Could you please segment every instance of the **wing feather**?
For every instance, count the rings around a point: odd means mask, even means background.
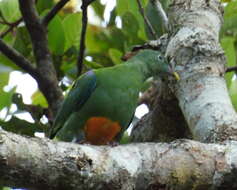
[[[56,116],[53,126],[52,130],[50,133],[50,139],[54,138],[57,133],[63,126],[71,114],[80,110],[81,108],[86,102],[96,88],[97,83],[96,76],[93,70],[91,70],[86,73],[76,80],[72,88],[65,99],[63,103]]]

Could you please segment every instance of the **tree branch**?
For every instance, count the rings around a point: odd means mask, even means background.
[[[158,81],[160,82],[152,87],[156,89],[156,93],[151,95],[155,97],[150,97],[149,113],[144,116],[133,128],[130,136],[132,142],[170,142],[176,139],[183,138],[192,138],[186,122],[178,104],[177,98],[174,95],[165,82]],[[159,89],[156,88],[159,87]]]
[[[189,1],[175,0],[171,4],[169,10],[169,23],[173,29],[166,53],[169,60],[176,65],[181,78],[176,84],[169,84],[179,101],[179,105],[183,113],[194,138],[204,142],[221,142],[227,139],[237,140],[237,115],[232,105],[228,92],[224,77],[226,60],[222,49],[219,43],[219,31],[221,27],[223,10],[219,0],[193,0]]]
[[[199,189],[204,187],[207,189],[220,189],[224,187],[231,190],[236,184],[237,173],[235,172],[237,167],[237,144],[234,142],[229,142],[224,145],[206,144],[188,140],[183,140],[175,141],[169,144],[163,143],[143,143],[126,145],[113,147],[109,146],[100,146],[80,145],[60,142],[56,143],[46,139],[28,138],[0,130],[0,166],[1,170],[0,181],[9,186],[42,189],[87,189],[101,189],[105,190],[116,189],[157,189],[161,188],[180,189]]]
[[[48,47],[47,33],[44,25],[41,21],[37,13],[35,8],[34,1],[30,0],[19,0],[20,9],[27,29],[30,35],[33,48],[34,55],[36,60],[37,70],[39,73],[39,77],[37,80],[40,89],[46,98],[50,107],[55,115],[57,111],[63,98],[62,91],[59,87],[55,69],[52,63],[52,59]]]
[[[7,57],[12,61],[18,66],[22,69],[27,72],[35,78],[39,77],[38,76],[38,73],[35,67],[22,55],[14,49],[6,44],[0,37],[0,51]]]
[[[49,23],[60,10],[65,6],[68,1],[71,1],[69,0],[61,0],[47,13],[48,14],[44,16],[42,20],[43,23],[46,27]]]
[[[228,72],[233,72],[233,71],[237,72],[237,66],[231,66],[233,67],[228,67],[225,72],[227,73]]]
[[[21,23],[23,19],[21,17],[20,19],[13,23],[12,23],[8,26],[11,26],[5,31],[0,34],[0,38],[3,38],[16,27]]]
[[[47,63],[47,66],[51,66],[50,67],[52,71],[52,64],[50,53],[48,49],[48,45],[46,29],[42,24],[38,15],[36,11],[35,6],[32,0],[19,0],[20,8],[26,27],[29,32],[33,46],[33,49],[36,60],[37,66],[38,68],[45,67],[45,65],[41,62]]]
[[[77,76],[79,76],[81,74],[83,66],[83,62],[85,49],[85,41],[87,25],[88,20],[87,15],[87,9],[90,4],[94,1],[96,0],[82,0],[82,7],[81,5],[82,13],[82,27],[80,39],[80,44],[79,53],[77,61]]]

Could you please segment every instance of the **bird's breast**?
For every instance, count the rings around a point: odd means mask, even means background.
[[[90,144],[97,145],[104,145],[108,144],[113,141],[114,137],[120,132],[121,128],[121,127],[118,122],[113,121],[105,117],[92,117],[87,120],[84,128],[86,140],[86,142],[89,142]]]

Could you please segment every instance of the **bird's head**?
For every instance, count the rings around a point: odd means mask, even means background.
[[[175,70],[175,66],[172,64],[168,62],[168,61],[161,52],[153,50],[144,50],[144,53],[143,59],[146,59],[147,65],[149,69],[150,70],[151,70],[154,75],[163,76],[167,75],[172,76],[177,80],[180,80],[180,78],[178,74]]]

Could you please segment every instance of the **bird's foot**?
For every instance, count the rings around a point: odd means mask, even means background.
[[[112,142],[109,142],[106,144],[112,147],[115,147],[119,145],[119,142],[115,141],[110,141]]]

